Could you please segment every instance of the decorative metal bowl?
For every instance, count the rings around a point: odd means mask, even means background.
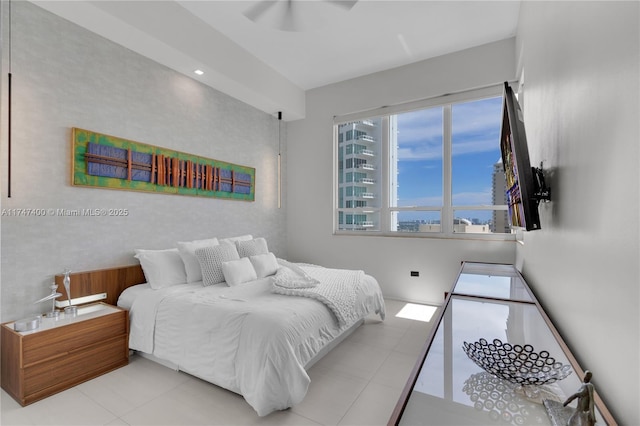
[[[549,384],[563,379],[572,373],[571,367],[555,360],[547,351],[535,352],[532,345],[512,345],[495,338],[491,344],[486,339],[482,338],[478,342],[471,343],[463,342],[463,349],[470,359],[487,372],[515,384],[526,386]]]

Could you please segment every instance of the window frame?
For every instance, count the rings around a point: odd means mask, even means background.
[[[516,241],[516,230],[512,228],[512,233],[454,233],[454,212],[462,210],[507,210],[507,205],[453,205],[452,180],[452,107],[456,104],[475,101],[495,97],[503,97],[503,84],[497,84],[482,88],[443,95],[427,99],[333,117],[333,235],[370,236],[428,238],[482,240]],[[390,116],[435,107],[443,107],[443,206],[401,207],[391,207],[390,192],[390,146],[388,140],[381,144],[381,177],[382,181],[381,190],[381,207],[353,208],[339,207],[339,189],[338,174],[340,163],[338,156],[339,150],[339,125],[369,119],[382,118],[382,134],[388,134]],[[391,230],[391,216],[393,211],[440,211],[441,232],[407,232]],[[357,215],[365,212],[379,214],[380,230],[340,230],[340,214],[346,215],[350,214]],[[495,145],[499,150],[499,139]]]

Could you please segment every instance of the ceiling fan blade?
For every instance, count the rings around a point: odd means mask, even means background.
[[[281,15],[280,24],[278,28],[283,31],[290,31],[294,32],[300,30],[299,25],[296,21],[298,17],[293,4],[298,2],[297,1],[291,0],[262,0],[257,2],[251,7],[246,10],[243,14],[249,19],[256,22],[270,9],[279,2],[286,2],[284,13]],[[359,0],[321,0],[333,5],[338,6],[348,11],[352,9]],[[273,12],[269,15],[272,16]]]
[[[261,15],[265,13],[265,12],[276,4],[277,0],[262,0],[257,3],[253,6],[244,12],[244,15],[251,20],[255,21],[260,18]]]
[[[357,0],[324,0],[326,1],[337,6],[343,7],[344,9],[349,10],[359,1]]]

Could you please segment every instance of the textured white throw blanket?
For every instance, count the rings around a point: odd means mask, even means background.
[[[340,327],[350,325],[358,319],[358,314],[355,307],[358,292],[364,277],[364,272],[360,270],[342,270],[318,267],[307,267],[303,270],[312,278],[319,282],[314,286],[295,287],[295,285],[282,280],[283,276],[289,277],[294,283],[297,278],[297,270],[286,271],[285,275],[281,274],[278,280],[274,280],[272,291],[278,294],[311,298],[318,300],[323,303],[334,313]]]

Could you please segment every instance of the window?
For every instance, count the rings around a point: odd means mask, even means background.
[[[396,235],[400,234],[450,236],[457,234],[503,235],[512,233],[508,225],[504,178],[499,141],[502,112],[502,93],[500,85],[492,88],[448,96],[406,105],[386,108],[380,111],[337,118],[334,127],[336,150],[336,232],[357,232]]]

